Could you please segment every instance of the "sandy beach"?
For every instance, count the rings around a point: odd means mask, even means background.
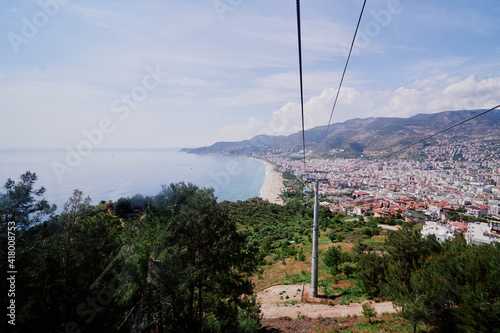
[[[266,175],[265,180],[263,186],[261,190],[262,198],[272,203],[283,205],[283,201],[279,196],[283,188],[283,179],[281,173],[274,171],[275,166],[273,164],[261,159],[256,159],[266,165]]]

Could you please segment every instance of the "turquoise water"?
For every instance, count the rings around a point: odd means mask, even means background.
[[[161,189],[161,185],[180,182],[193,183],[201,187],[213,187],[219,201],[227,200],[232,201],[243,200],[260,195],[266,172],[265,165],[258,161],[244,157],[206,156],[187,154],[174,149],[163,150],[110,150],[92,151],[86,156],[70,154],[66,151],[25,150],[19,151],[0,150],[0,182],[2,186],[1,193],[5,192],[3,185],[8,178],[18,181],[20,175],[26,171],[36,172],[38,179],[36,187],[44,186],[47,190],[44,197],[52,204],[56,204],[59,212],[75,188],[81,190],[92,199],[92,203],[96,204],[103,200],[115,200],[121,197],[133,196],[134,194],[151,195],[157,194]]]

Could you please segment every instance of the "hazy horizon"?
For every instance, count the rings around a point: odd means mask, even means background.
[[[0,48],[0,107],[4,128],[0,134],[0,149],[157,149],[207,146],[220,141],[241,141],[260,134],[286,135],[300,131],[300,120],[296,8],[290,1],[234,1],[210,0],[175,2],[152,0],[139,3],[132,1],[88,1],[81,3],[64,0],[43,0],[1,3]],[[332,123],[355,118],[383,117],[408,117],[416,114],[468,109],[488,109],[498,104],[500,97],[500,28],[496,23],[500,13],[500,4],[492,1],[388,1],[368,1]],[[314,0],[301,3],[302,25],[302,45],[305,99],[305,124],[307,129],[327,124],[348,50],[362,4],[362,0],[329,2]]]

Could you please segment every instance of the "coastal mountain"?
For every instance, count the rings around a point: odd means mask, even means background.
[[[464,110],[462,111],[448,111],[430,114],[420,114],[407,118],[374,117],[363,119],[353,119],[340,123],[329,125],[328,136],[324,138],[327,126],[320,126],[305,131],[306,150],[313,155],[326,157],[333,155],[347,157],[355,157],[363,155],[372,156],[381,156],[408,145],[479,114],[485,110]],[[274,153],[294,155],[302,151],[302,133],[298,132],[287,136],[277,136],[259,135],[251,139],[237,142],[218,142],[210,146],[198,148],[185,148],[181,150],[189,153],[204,154],[239,155],[247,156]],[[458,126],[416,146],[417,149],[443,139],[454,141],[465,140],[500,140],[500,110],[495,110]]]

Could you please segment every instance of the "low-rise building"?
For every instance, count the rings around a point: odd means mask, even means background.
[[[467,244],[477,245],[486,244],[490,244],[494,242],[500,242],[500,224],[496,223],[492,223],[472,222],[474,223],[469,223],[467,233]]]
[[[403,213],[403,216],[405,220],[405,222],[414,222],[421,223],[425,221],[426,219],[426,215],[418,211],[412,210],[408,210]]]
[[[470,206],[466,207],[467,215],[471,216],[475,218],[479,218],[483,216],[487,216],[488,214],[488,207],[486,206],[479,205],[477,206]]]
[[[449,239],[453,239],[458,232],[459,232],[459,228],[451,225],[437,222],[433,221],[427,221],[423,228],[421,232],[423,238],[431,235],[435,236],[438,242],[443,242]]]
[[[455,221],[449,223],[450,225],[458,228],[461,233],[462,231],[465,238],[467,234],[468,224],[469,223]]]
[[[489,209],[488,210],[488,214],[491,215],[498,215],[500,212],[500,201],[498,200],[490,200],[488,204]]]

